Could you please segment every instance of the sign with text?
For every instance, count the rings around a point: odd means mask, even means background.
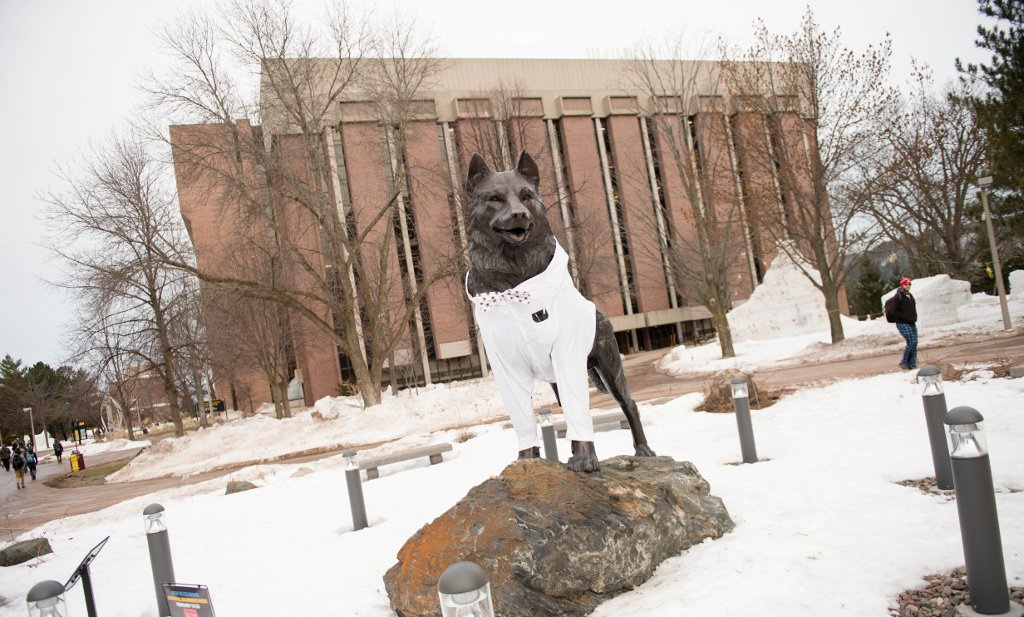
[[[203,585],[197,585],[177,583],[164,583],[163,586],[171,617],[216,617],[208,588]]]
[[[203,405],[204,409],[208,410],[217,411],[225,411],[226,407],[223,399],[215,399],[211,401],[207,400],[203,401]]]

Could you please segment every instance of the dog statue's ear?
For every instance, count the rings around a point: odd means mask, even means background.
[[[470,162],[466,184],[466,189],[467,193],[472,194],[476,186],[483,177],[492,173],[484,160],[479,153],[475,153]]]
[[[529,180],[535,187],[539,187],[539,171],[536,163],[532,157],[524,149],[520,153],[515,167],[517,172]]]

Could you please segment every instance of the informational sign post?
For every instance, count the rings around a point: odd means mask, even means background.
[[[163,587],[165,591],[170,617],[216,617],[208,588],[203,585],[199,585],[176,583],[164,583]]]
[[[221,411],[221,412],[226,410],[226,405],[224,399],[215,399],[211,400],[204,400],[202,404],[204,409],[208,411]]]
[[[95,604],[91,581],[90,571],[89,567],[109,539],[109,536],[105,538],[89,552],[76,569],[64,586],[65,592],[71,589],[80,579],[82,580],[87,612],[88,617],[96,617],[97,614]]]

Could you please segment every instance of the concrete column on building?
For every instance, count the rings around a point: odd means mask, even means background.
[[[610,172],[607,149],[604,138],[604,127],[600,118],[594,118],[595,134],[597,140],[605,191],[606,200],[611,224],[618,267],[620,288],[626,315],[633,315],[628,281],[617,213],[615,207],[615,201]],[[638,339],[635,328],[630,330],[633,349],[639,349]]]
[[[344,202],[338,158],[343,156],[339,133],[334,127],[330,126],[324,128],[322,136],[328,162],[328,173],[330,178],[332,193],[342,233],[348,234],[347,215]],[[364,363],[366,359],[365,343],[362,322],[359,312],[358,302],[353,302],[353,319],[359,344],[359,352]],[[342,258],[346,261],[346,272],[351,288],[355,290],[356,284],[354,272],[351,266],[347,245],[342,245]],[[332,267],[338,267],[335,263]]]
[[[564,247],[569,255],[570,267],[573,279],[578,281],[578,267],[576,259],[576,249],[571,217],[569,213],[569,193],[563,171],[563,166],[557,133],[552,119],[547,119],[545,123],[547,128],[549,147],[554,163],[555,178],[561,216],[568,246]]]
[[[414,312],[414,321],[420,352],[420,357],[426,385],[430,385],[432,381],[421,308],[419,302],[414,299],[419,294],[412,254],[406,211],[405,193],[402,188],[406,183],[404,166],[399,162],[396,152],[397,144],[392,127],[386,127],[385,131],[392,174],[395,184],[396,204],[402,237],[402,252],[410,289],[415,303]]]
[[[468,264],[467,239],[464,217],[464,208],[461,191],[462,183],[459,173],[458,159],[455,153],[450,123],[444,122],[442,126],[442,131],[448,168],[460,244]],[[483,346],[482,337],[476,335],[477,351],[483,377],[488,376],[489,372],[485,350]]]
[[[510,151],[510,146],[507,129],[504,119],[497,119],[495,122],[495,127],[499,142],[499,145],[502,157],[502,162],[505,169],[511,169],[512,165],[512,155]]]
[[[666,279],[669,289],[670,306],[677,309],[679,305],[673,271],[669,255],[667,226],[665,222],[662,201],[655,172],[654,158],[650,140],[647,118],[640,115],[641,134],[650,187],[655,210],[657,231],[659,236],[659,243]],[[677,322],[675,326],[678,341],[683,341],[683,333],[682,324]]]
[[[746,208],[742,183],[739,173],[738,158],[736,153],[734,135],[730,119],[725,115],[725,129],[730,161],[740,215],[740,225],[743,235],[752,290],[756,288],[758,284],[750,230],[747,223]]]
[[[778,211],[779,216],[785,216],[784,211],[783,199],[781,182],[779,178],[778,171],[773,164],[768,166],[772,177]],[[775,146],[771,138],[769,124],[766,120],[764,124],[765,141],[771,160],[776,162],[778,159],[775,150]],[[783,225],[784,240],[790,240],[788,227]]]

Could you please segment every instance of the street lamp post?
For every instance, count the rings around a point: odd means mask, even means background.
[[[35,436],[34,424],[33,409],[32,407],[23,408],[23,412],[28,413],[30,417],[30,427],[31,433],[30,438],[33,451],[36,449]]]
[[[995,279],[1001,308],[1004,330],[1010,330],[1012,327],[1006,299],[1006,295],[995,238],[992,220],[987,198],[987,192],[993,181],[991,175],[977,179],[981,192],[982,202]]]

